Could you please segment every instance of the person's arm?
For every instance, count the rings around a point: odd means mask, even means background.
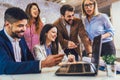
[[[44,68],[44,67],[51,67],[56,65],[60,63],[64,55],[64,54],[59,54],[59,55],[49,55],[49,56],[47,56],[45,55],[46,52],[44,52],[45,50],[43,50],[44,48],[43,47],[44,47],[44,45],[41,45],[41,46],[37,45],[34,47],[34,52],[35,52],[35,54],[36,55],[35,58],[37,58],[37,60],[40,60],[40,62],[39,62],[39,70],[42,70],[42,68]],[[42,50],[41,49],[42,48]],[[42,51],[43,50],[43,51]]]
[[[58,22],[55,22],[54,25],[57,27],[58,30],[58,39],[61,45],[61,44],[63,49],[73,49],[73,48],[76,48],[78,46],[73,41],[70,41],[70,40],[66,39],[67,38],[67,34],[64,33],[64,30],[62,30],[63,28],[61,28],[61,26],[64,26]],[[64,38],[66,36],[66,38]],[[63,36],[64,36],[64,37]]]
[[[16,62],[12,59],[12,57],[9,52],[10,51],[6,51],[8,50],[4,48],[4,44],[2,47],[0,44],[0,74],[19,74],[34,73],[39,73],[40,72],[39,67],[39,61],[35,61],[31,60],[32,61],[28,60],[30,61]]]
[[[56,66],[57,65],[62,61],[64,54],[59,54],[55,55],[49,55],[46,59],[41,61],[41,68],[48,67]]]
[[[40,61],[45,59],[47,55],[45,54],[45,50],[41,50],[41,48],[45,46],[42,45],[36,45],[33,49],[34,55],[35,53],[35,60],[40,60]]]
[[[19,74],[34,73],[39,73],[40,72],[39,67],[39,61],[34,61],[34,60],[31,54],[26,51],[28,51],[27,48],[24,48],[24,52],[25,54],[21,56],[23,56],[22,61],[23,62],[15,62],[14,57],[15,56],[11,54],[14,54],[11,52],[9,47],[12,47],[10,45],[6,45],[3,39],[1,37],[0,39],[0,44],[1,42],[0,47],[0,74]],[[30,58],[28,58],[29,55]]]
[[[67,37],[67,36],[68,35],[64,34],[64,30],[63,30],[62,26],[64,26],[61,21],[61,19],[59,19],[53,23],[57,28],[58,32],[58,39],[63,49],[69,48],[68,47],[68,40],[63,38],[63,35]]]
[[[92,53],[92,46],[89,38],[86,31],[84,26],[82,22],[82,21],[81,19],[79,26],[79,35],[81,40],[84,45],[86,51],[88,55]]]
[[[105,29],[105,32],[107,33],[103,34],[102,35],[102,39],[109,37],[114,35],[114,31],[113,26],[110,21],[108,16],[105,14],[103,16],[103,21]]]
[[[108,32],[104,34],[102,34],[102,39],[106,38],[111,36],[112,35]]]
[[[63,49],[67,49],[68,47],[68,42],[69,40],[63,38],[62,32],[58,29],[58,39],[60,43],[61,44]]]

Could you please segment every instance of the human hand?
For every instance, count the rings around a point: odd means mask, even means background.
[[[68,48],[71,49],[76,48],[78,46],[72,41],[68,41]]]
[[[92,53],[88,53],[87,55],[88,57],[92,57]]]
[[[68,57],[68,62],[75,62],[75,56],[71,54],[69,54]]]
[[[51,67],[56,65],[60,63],[62,60],[64,56],[64,54],[59,54],[55,55],[49,55],[45,60],[41,61],[41,68],[46,67]]]

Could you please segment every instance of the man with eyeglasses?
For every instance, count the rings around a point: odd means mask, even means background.
[[[79,35],[81,40],[84,45],[86,52],[89,54],[92,52],[91,45],[88,37],[83,24],[82,22],[83,21],[75,17],[74,16],[74,9],[71,5],[65,4],[67,5],[63,5],[60,9],[61,17],[57,20],[54,22],[54,26],[55,24],[58,29],[58,37],[62,47],[63,48],[65,53],[68,55],[68,54],[72,54],[75,55],[76,62],[77,61],[81,60],[82,55],[81,55],[80,51],[81,53],[80,48],[80,44],[81,44],[78,39],[78,35]]]

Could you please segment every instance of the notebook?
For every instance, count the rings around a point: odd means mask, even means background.
[[[101,43],[102,45],[101,40],[101,35],[97,36],[96,36],[93,41],[92,50],[93,52],[92,53],[91,62],[85,62],[83,61],[69,64],[65,64],[60,67],[55,73],[55,75],[60,76],[94,76],[98,74],[99,60],[101,52]]]

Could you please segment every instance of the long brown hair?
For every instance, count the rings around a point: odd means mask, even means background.
[[[36,4],[38,3],[29,3],[27,6],[25,11],[28,17],[28,23],[29,27],[32,23],[31,22],[32,18],[31,11],[32,6],[35,5],[38,9],[39,13],[37,17],[35,20],[35,27],[36,25],[35,29],[38,34],[40,32],[43,25],[43,24],[40,18],[39,14],[40,14],[40,10],[38,5]]]
[[[45,25],[44,26],[40,34],[40,45],[42,45],[46,44],[46,41],[47,37],[46,39],[46,33],[50,32],[48,31],[50,30],[54,27],[57,27],[52,24],[47,24]],[[51,48],[52,54],[57,54],[58,52],[58,36],[57,36],[55,40],[55,41],[52,42],[52,47]],[[58,31],[57,34],[58,35]]]

